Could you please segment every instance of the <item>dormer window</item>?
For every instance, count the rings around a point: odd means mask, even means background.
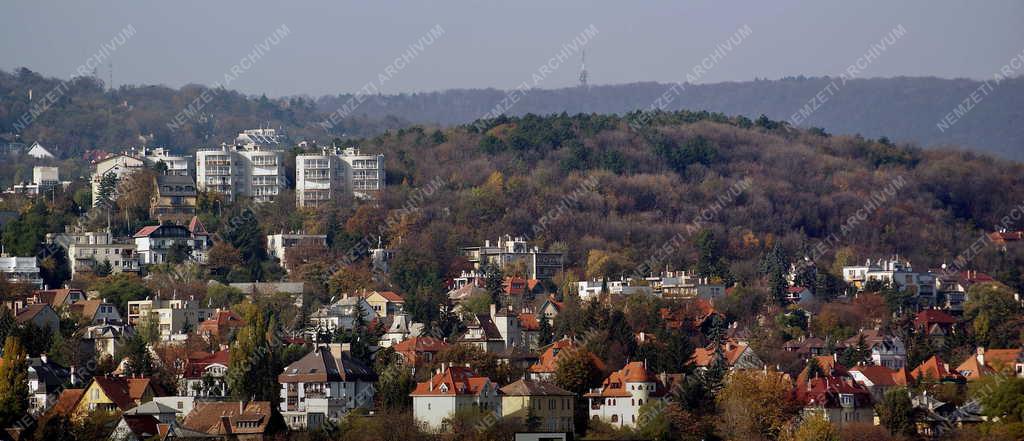
[[[853,407],[854,405],[854,396],[851,394],[840,394],[840,401],[842,406],[845,407]]]
[[[448,392],[448,388],[446,384],[442,383],[439,389],[442,393],[446,393]]]

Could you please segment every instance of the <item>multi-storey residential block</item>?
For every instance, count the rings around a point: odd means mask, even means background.
[[[36,257],[25,257],[9,256],[5,253],[0,254],[0,277],[4,277],[9,282],[27,284],[36,287],[40,289],[44,288],[43,284],[43,280],[40,275],[40,270],[37,263]]]
[[[58,167],[36,166],[33,169],[33,180],[29,183],[17,183],[7,192],[10,193],[32,195],[47,194],[52,190],[58,187],[66,188],[70,185],[70,181],[60,181]]]
[[[319,246],[326,248],[327,244],[326,240],[327,236],[323,234],[318,235],[299,233],[285,233],[280,233],[267,236],[267,250],[271,256],[278,259],[282,267],[291,271],[287,258],[288,250],[294,247],[302,245]]]
[[[296,156],[296,198],[298,207],[317,207],[332,199],[342,196],[352,196],[362,198],[373,198],[385,185],[384,155],[365,154],[354,148],[340,149],[336,148],[330,149],[325,148],[318,154],[305,154]]]
[[[153,167],[162,162],[166,168],[163,174],[171,176],[190,176],[194,175],[195,162],[190,155],[173,155],[170,150],[165,148],[148,148],[144,147],[141,151],[141,157],[149,166]]]
[[[285,185],[284,164],[281,136],[272,129],[256,129],[243,131],[232,145],[222,144],[220,148],[200,150],[196,152],[196,184],[199,189],[223,194],[228,200],[234,200],[239,197],[250,197],[256,202],[267,202],[273,200]]]
[[[908,261],[895,256],[889,259],[875,261],[867,260],[864,265],[850,266],[843,267],[842,273],[844,281],[855,287],[858,291],[862,291],[872,282],[890,285],[902,291],[910,289],[916,294],[914,299],[918,306],[924,308],[936,307],[939,302],[937,295],[938,277],[933,273],[927,271],[922,273],[916,272]]]
[[[100,263],[108,262],[112,273],[129,272],[138,272],[140,263],[135,243],[126,239],[122,240],[115,238],[108,232],[85,232],[82,233],[47,234],[47,242],[59,245],[67,249],[72,278],[83,272],[93,272]]]
[[[128,323],[134,326],[142,325],[147,320],[157,320],[157,327],[162,337],[168,338],[181,333],[184,328],[196,329],[198,324],[211,317],[216,311],[215,309],[203,308],[199,301],[193,299],[161,298],[159,295],[151,299],[132,301],[128,302]]]
[[[149,208],[150,218],[158,220],[159,222],[170,221],[181,224],[186,223],[196,215],[197,190],[195,185],[190,176],[174,175],[157,175],[152,178],[154,189]]]
[[[530,248],[524,238],[506,235],[493,244],[489,239],[481,246],[463,248],[463,252],[469,261],[474,264],[476,269],[480,269],[487,264],[495,264],[505,270],[517,265],[524,272],[523,276],[530,279],[550,280],[557,273],[563,269],[563,252],[544,252],[535,247]]]
[[[374,395],[374,382],[378,379],[373,370],[351,357],[344,345],[334,343],[316,347],[312,352],[286,367],[277,379],[281,384],[280,410],[289,428],[297,430],[308,430],[315,429],[328,421],[337,422],[353,408],[372,406]]]
[[[339,329],[351,330],[355,324],[356,315],[360,316],[363,322],[368,324],[376,315],[372,307],[364,298],[354,295],[344,294],[342,298],[329,305],[324,306],[310,315],[310,328],[312,333],[324,332],[331,333]]]

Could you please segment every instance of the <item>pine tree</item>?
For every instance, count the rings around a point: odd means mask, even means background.
[[[0,366],[0,427],[9,427],[15,421],[23,416],[27,409],[29,397],[28,382],[28,369],[27,354],[18,337],[7,337],[3,349],[3,362]]]
[[[150,353],[146,342],[140,334],[133,334],[127,341],[122,351],[121,358],[126,359],[125,374],[129,376],[151,377],[156,370],[156,365]]]
[[[538,343],[542,346],[550,344],[553,339],[553,330],[550,321],[547,316],[548,315],[542,313],[540,318],[539,325],[539,339]]]
[[[501,299],[504,293],[504,276],[500,268],[495,264],[491,263],[486,266],[484,270],[485,280],[485,289],[492,298],[492,302],[499,307],[501,306]]]

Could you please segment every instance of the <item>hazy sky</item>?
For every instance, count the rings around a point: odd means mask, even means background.
[[[135,34],[108,55],[113,64],[115,84],[163,84],[176,87],[189,83],[213,84],[282,25],[288,26],[289,34],[236,77],[230,88],[276,96],[296,94],[320,95],[354,91],[379,78],[398,56],[438,24],[445,32],[402,69],[394,69],[382,88],[385,93],[485,87],[512,88],[531,78],[540,67],[591,24],[598,32],[586,45],[591,84],[685,80],[686,73],[745,24],[753,32],[702,77],[700,83],[802,75],[837,75],[900,24],[908,32],[865,69],[862,77],[921,76],[986,78],[1024,48],[1024,1],[752,1],[737,7],[738,2],[704,1],[630,1],[596,2],[555,0],[533,1],[302,1],[274,2],[252,1],[92,2],[35,0],[2,3],[0,13],[0,68],[7,70],[24,66],[47,75],[65,78],[130,24]],[[575,85],[578,72],[578,54],[546,75],[539,87],[551,88]],[[106,61],[97,74],[107,80]]]

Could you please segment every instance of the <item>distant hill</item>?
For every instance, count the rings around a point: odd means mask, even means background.
[[[884,136],[894,140],[917,143],[922,146],[961,146],[1017,160],[1024,159],[1024,78],[1006,79],[987,95],[979,94],[981,102],[947,129],[939,130],[939,122],[982,85],[979,81],[958,79],[954,80],[925,77],[908,77],[853,80],[837,88],[825,89],[835,78],[799,78],[693,85],[674,88],[670,84],[644,83],[532,91],[515,95],[516,102],[506,111],[508,115],[576,113],[608,114],[650,109],[657,98],[664,95],[669,103],[661,110],[705,110],[755,118],[763,113],[774,120],[788,120],[820,92],[827,100],[807,118],[800,121],[801,127],[819,127],[836,134],[859,134],[873,138]],[[372,96],[359,106],[357,113],[373,118],[389,115],[416,123],[458,124],[475,120],[496,108],[501,109],[507,92],[494,89],[461,89],[427,93]],[[351,98],[351,94],[317,99],[317,107],[324,112],[335,111]]]

